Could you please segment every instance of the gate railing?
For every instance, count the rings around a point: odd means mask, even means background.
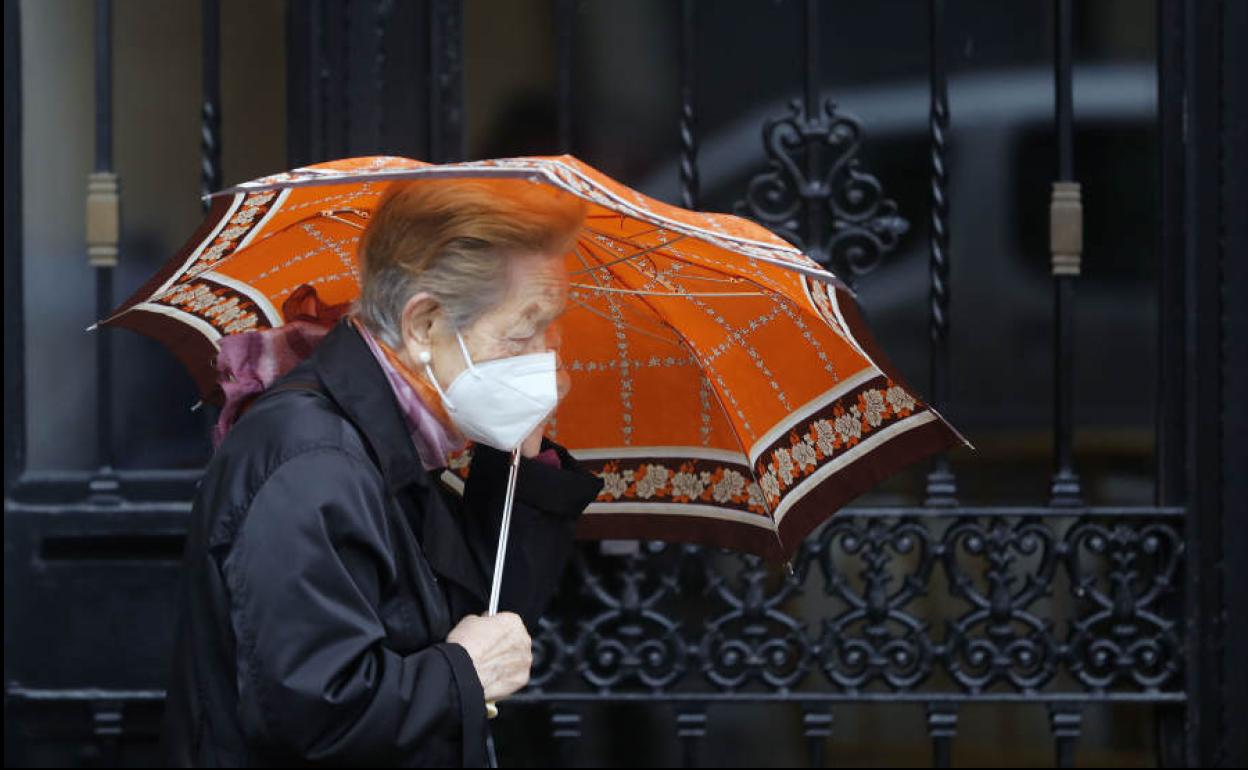
[[[534,632],[535,664],[530,686],[508,702],[548,706],[550,734],[573,761],[586,705],[635,701],[671,709],[686,764],[698,763],[715,705],[727,703],[789,704],[799,714],[811,765],[824,765],[837,707],[847,703],[908,703],[924,707],[934,766],[948,766],[961,707],[974,703],[1041,704],[1048,710],[1056,765],[1071,765],[1086,708],[1111,702],[1158,706],[1159,762],[1193,756],[1191,707],[1194,619],[1187,489],[1190,405],[1180,362],[1192,341],[1184,326],[1182,208],[1163,211],[1157,505],[1122,507],[1084,505],[1074,465],[1072,363],[1076,343],[1071,316],[1082,248],[1079,188],[1072,162],[1071,0],[1056,0],[1054,83],[1058,158],[1050,210],[1054,306],[1054,475],[1047,505],[1002,507],[959,505],[955,470],[944,455],[936,459],[921,506],[844,509],[807,540],[786,575],[767,570],[755,557],[695,546],[646,542],[622,557],[580,548],[557,605]],[[197,473],[113,470],[109,336],[103,333],[97,351],[98,473],[22,473],[21,404],[6,406],[6,584],[22,586],[22,595],[6,603],[6,627],[62,602],[83,608],[79,638],[65,638],[75,621],[32,623],[32,635],[6,650],[6,698],[11,704],[85,706],[90,733],[115,760],[123,736],[152,734],[167,636],[139,638],[151,619],[128,627],[102,615],[169,602]],[[778,162],[753,180],[738,209],[798,243],[848,281],[871,270],[908,227],[877,181],[854,158],[863,126],[819,97],[818,2],[806,0],[804,98],[769,125],[771,159],[795,142],[804,149],[798,174]],[[396,128],[387,122],[388,29],[401,3],[350,4],[354,20],[369,31],[344,38],[345,2],[325,0],[290,6],[292,110],[291,164],[361,150],[359,136],[383,145]],[[929,0],[931,53],[930,160],[930,403],[939,408],[949,400],[949,267],[954,255],[946,165],[949,136],[944,0]],[[429,0],[416,24],[427,35],[426,114],[417,131],[434,163],[463,156],[462,46],[463,8],[459,0]],[[112,308],[119,188],[111,160],[111,4],[96,0],[97,163],[87,195],[91,265],[96,269],[99,318]],[[1182,180],[1180,106],[1190,79],[1182,58],[1183,1],[1159,1],[1163,208]],[[699,189],[694,33],[699,3],[681,1],[680,202],[696,209]],[[208,191],[221,185],[218,1],[204,0],[203,186]],[[576,2],[552,0],[556,19],[558,132],[562,151],[572,150],[572,61]],[[6,261],[6,339],[6,364],[20,365],[20,263],[15,287]],[[347,87],[357,85],[352,104],[373,121],[367,126],[338,124]],[[778,195],[797,202],[789,211],[768,208]],[[10,34],[16,3],[6,1],[6,52]],[[368,66],[346,67],[350,55]]]

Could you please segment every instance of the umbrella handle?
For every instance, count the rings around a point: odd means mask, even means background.
[[[499,536],[489,605],[487,615],[496,615],[501,585],[501,580],[504,563],[518,469],[522,449],[518,446],[513,449],[505,498],[503,516]],[[495,701],[487,701],[486,706],[487,718],[493,719],[498,716],[498,709]]]

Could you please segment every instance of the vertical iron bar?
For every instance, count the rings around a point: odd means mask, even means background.
[[[818,4],[817,0],[807,0],[805,7],[805,32],[803,57],[805,65],[804,93],[806,114],[808,118],[813,120],[818,113],[819,87],[819,75]]]
[[[1159,6],[1162,209],[1160,297],[1161,307],[1158,437],[1158,499],[1185,505],[1183,605],[1185,707],[1160,710],[1157,727],[1164,766],[1212,766],[1224,764],[1227,671],[1221,667],[1228,604],[1224,589],[1227,547],[1224,542],[1222,458],[1218,455],[1224,425],[1222,380],[1225,376],[1221,327],[1223,282],[1221,271],[1227,258],[1228,222],[1220,218],[1221,204],[1230,205],[1234,188],[1222,168],[1233,142],[1228,132],[1227,106],[1236,104],[1229,87],[1235,76],[1225,71],[1221,48],[1228,7],[1217,3],[1165,0]]]
[[[376,152],[386,155],[399,155],[397,151],[388,146],[386,139],[386,53],[386,31],[394,11],[394,0],[377,0],[377,15],[374,19],[373,30],[373,76],[373,96],[377,103],[377,143]]]
[[[293,168],[307,164],[313,155],[315,128],[319,123],[316,113],[316,46],[318,18],[315,0],[306,0],[303,4],[286,6],[287,88],[287,166]]]
[[[1057,177],[1059,181],[1074,181],[1073,154],[1073,95],[1071,78],[1072,74],[1073,19],[1072,0],[1056,0],[1055,49],[1055,126],[1057,141]]]
[[[577,767],[576,754],[577,744],[581,736],[581,713],[569,707],[559,706],[551,709],[550,716],[551,733],[554,740],[561,767]]]
[[[1248,405],[1236,395],[1248,392],[1248,347],[1241,343],[1248,334],[1248,307],[1240,300],[1248,289],[1248,223],[1240,213],[1248,208],[1248,52],[1241,43],[1242,30],[1248,29],[1248,4],[1226,1],[1221,8],[1221,87],[1222,165],[1220,177],[1224,184],[1221,196],[1222,247],[1221,306],[1223,352],[1222,384],[1221,507],[1224,554],[1248,554],[1248,532],[1242,527],[1242,513],[1248,509],[1248,476],[1231,471],[1248,456]],[[1248,734],[1233,728],[1235,714],[1248,713],[1248,667],[1242,666],[1241,653],[1248,648],[1248,585],[1248,561],[1241,558],[1225,559],[1221,582],[1224,587],[1224,602],[1218,609],[1225,621],[1221,641],[1223,666],[1221,712],[1229,718],[1223,718],[1220,761],[1227,766],[1248,764]]]
[[[681,155],[680,175],[682,190],[682,204],[684,208],[694,210],[698,209],[699,183],[697,163],[697,142],[694,104],[696,68],[695,63],[696,0],[682,0],[680,68],[682,106],[680,123]]]
[[[932,739],[933,753],[933,767],[943,768],[951,766],[951,743],[956,734],[958,715],[956,705],[945,703],[927,703],[927,726],[929,735]]]
[[[220,133],[221,122],[220,111],[220,0],[201,0],[202,20],[202,99],[201,122],[201,193],[203,210],[207,210],[209,206],[208,195],[222,188]]]
[[[1218,452],[1223,421],[1220,387],[1223,370],[1219,296],[1221,260],[1243,258],[1242,254],[1224,255],[1225,223],[1218,217],[1226,180],[1220,178],[1225,100],[1221,91],[1226,74],[1220,71],[1220,44],[1224,10],[1219,3],[1189,1],[1184,4],[1183,199],[1184,229],[1183,248],[1185,420],[1186,521],[1185,530],[1186,565],[1184,624],[1189,665],[1187,671],[1186,765],[1190,766],[1219,766],[1225,763],[1221,753],[1222,720],[1234,717],[1223,713],[1222,690],[1225,672],[1219,667],[1226,602],[1221,593],[1226,556],[1242,558],[1242,554],[1225,554],[1221,526],[1222,488]]]
[[[330,128],[330,117],[333,112],[330,96],[333,72],[332,60],[330,54],[330,30],[332,23],[329,12],[334,0],[321,0],[315,13],[316,23],[317,98],[319,104],[319,119],[320,133],[319,142],[313,142],[314,151],[310,162],[320,162],[329,158],[333,147]]]
[[[930,280],[929,313],[931,400],[933,406],[939,408],[946,404],[950,395],[949,351],[949,251],[950,247],[947,156],[949,118],[944,21],[944,0],[929,0],[929,83],[930,97],[929,120],[931,170],[929,247],[930,251]],[[951,470],[947,454],[942,452],[935,457],[933,470],[927,476],[925,505],[956,506],[956,478]]]
[[[338,12],[338,19],[335,28],[338,44],[338,49],[336,58],[339,75],[334,79],[335,111],[341,118],[339,148],[334,157],[344,157],[365,154],[356,148],[356,138],[352,131],[353,113],[350,96],[358,81],[353,75],[353,68],[351,34],[352,9],[346,0],[340,0],[335,5]]]
[[[572,95],[573,39],[575,24],[576,4],[575,0],[554,0],[554,11],[556,28],[557,62],[557,113],[559,153],[571,153],[573,145],[572,129]]]
[[[700,708],[686,708],[680,711],[677,716],[677,735],[682,747],[682,767],[695,767],[699,766],[702,744],[706,734],[707,716],[704,706]]]
[[[825,763],[825,752],[827,741],[831,735],[833,723],[833,715],[830,709],[811,706],[806,706],[803,712],[803,733],[808,745],[810,767],[823,767]]]
[[[1081,241],[1081,207],[1079,211],[1078,234],[1076,238],[1073,220],[1063,220],[1065,227],[1058,224],[1059,214],[1073,213],[1070,206],[1078,206],[1079,191],[1074,178],[1072,72],[1073,19],[1072,0],[1056,0],[1055,49],[1055,129],[1057,140],[1057,180],[1054,186],[1051,232],[1053,255],[1055,313],[1056,323],[1054,357],[1055,410],[1054,443],[1055,470],[1051,487],[1051,505],[1081,505],[1079,480],[1073,469],[1073,357],[1074,335],[1072,311],[1074,279],[1079,270],[1079,253],[1071,254],[1071,247],[1058,248],[1058,240]]]
[[[329,111],[327,85],[330,73],[326,41],[326,6],[329,0],[316,0],[308,13],[310,24],[308,39],[310,54],[308,58],[311,63],[310,69],[308,101],[309,105],[309,130],[310,140],[307,147],[307,156],[300,165],[318,162],[327,159],[329,146],[328,117]]]
[[[121,741],[124,735],[124,721],[125,702],[116,699],[90,701],[90,709],[92,717],[92,733],[99,751],[99,761],[105,766],[119,766],[121,756]]]
[[[1075,757],[1074,752],[1075,744],[1081,734],[1082,714],[1081,710],[1077,705],[1069,704],[1052,705],[1048,708],[1050,724],[1055,743],[1056,767],[1073,767]]]
[[[826,207],[820,204],[826,195],[822,189],[823,184],[819,172],[822,161],[822,142],[805,142],[805,182],[797,192],[802,196],[805,219],[805,230],[803,237],[809,256],[824,264],[830,255],[824,253],[824,240]],[[805,75],[804,82],[806,119],[811,127],[817,131],[823,128],[819,104],[819,89],[820,67],[818,4],[817,0],[807,0],[805,7],[804,53]]]
[[[388,14],[391,0],[372,0],[344,5],[342,47],[345,76],[342,100],[346,129],[345,150],[348,157],[383,154],[380,114],[383,108],[382,74],[385,62],[381,54],[385,29],[385,18]]]
[[[1158,250],[1158,351],[1156,427],[1155,501],[1157,505],[1180,505],[1186,500],[1185,475],[1185,360],[1183,270],[1184,248],[1183,150],[1184,146],[1184,0],[1159,0],[1156,16],[1158,63],[1157,89],[1159,149]],[[1155,727],[1160,767],[1184,766],[1183,742],[1185,705],[1158,705]],[[1180,597],[1174,597],[1166,617],[1179,617],[1181,604]],[[1190,645],[1186,645],[1185,666],[1188,671],[1194,664]],[[1186,563],[1191,564],[1191,553],[1186,554]]]
[[[343,5],[340,42],[344,76],[340,80],[343,84],[341,101],[345,128],[344,144],[345,156],[352,157],[380,154],[379,112],[382,107],[376,75],[381,63],[378,58],[380,21],[384,0],[371,0]]]
[[[111,172],[113,168],[112,103],[112,50],[111,46],[112,8],[111,0],[96,0],[94,22],[95,54],[95,172]]]
[[[430,137],[429,158],[432,163],[456,162],[465,158],[462,74],[462,53],[463,7],[462,0],[431,0],[429,5],[430,13],[430,98],[429,103]]]
[[[88,219],[87,236],[89,261],[96,269],[96,318],[105,318],[112,307],[112,282],[117,253],[117,188],[113,165],[112,81],[112,0],[96,0],[94,24],[95,53],[95,167],[88,186]],[[112,435],[112,414],[113,386],[110,335],[100,329],[96,335],[97,471],[89,486],[94,495],[112,495],[120,488],[113,470]]]
[[[393,12],[394,0],[377,0],[373,29],[374,43],[373,78],[373,91],[375,102],[375,128],[376,146],[373,151],[385,154],[400,154],[388,147],[386,130],[387,116],[385,93],[385,77],[387,52],[386,43],[386,29]]]
[[[1158,285],[1159,319],[1156,427],[1155,501],[1157,505],[1180,505],[1185,498],[1184,475],[1183,319],[1184,315],[1182,284],[1183,214],[1183,81],[1182,16],[1183,0],[1160,0],[1158,6],[1158,128],[1160,140],[1159,167],[1160,191],[1158,211],[1160,226],[1158,241],[1159,268]]]
[[[210,207],[210,194],[222,188],[223,177],[221,163],[220,34],[220,22],[221,12],[219,0],[201,0],[201,209],[206,213]],[[201,430],[208,436],[212,428],[213,418],[209,410],[199,409],[198,414]]]
[[[4,336],[5,458],[4,481],[6,500],[24,469],[26,444],[23,285],[22,172],[22,120],[20,34],[20,8],[17,0],[4,0],[4,70],[5,76],[4,99],[5,140],[4,145]]]
[[[97,358],[97,465],[100,476],[108,476],[113,468],[112,443],[112,367],[110,337],[104,330],[97,330],[96,344]],[[96,296],[97,318],[107,317],[112,305],[112,269],[108,267],[96,267]],[[107,491],[102,486],[99,491]]]

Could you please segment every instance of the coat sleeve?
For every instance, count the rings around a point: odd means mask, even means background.
[[[562,467],[555,467],[535,459],[521,456],[499,599],[499,609],[518,613],[531,635],[554,594],[571,555],[576,525],[585,508],[598,496],[604,484],[603,480],[580,464],[564,447],[544,437],[541,450],[553,448],[559,456]],[[464,489],[465,525],[477,546],[488,584],[492,579],[510,463],[510,453],[479,443],[473,447],[473,455]]]
[[[307,450],[281,463],[260,486],[220,567],[230,592],[231,620],[237,641],[238,716],[247,739],[259,751],[319,764],[384,766],[436,764],[444,756],[463,757],[463,766],[485,766],[485,712],[483,688],[464,646],[444,641],[402,656],[387,646],[379,611],[382,587],[396,570],[385,517],[384,484],[368,462],[336,448]]]

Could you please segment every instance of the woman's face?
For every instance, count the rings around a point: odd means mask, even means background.
[[[474,364],[494,359],[549,350],[558,351],[559,341],[558,317],[563,313],[567,302],[568,280],[563,254],[537,253],[516,254],[508,258],[508,291],[502,303],[485,314],[461,333]],[[445,390],[467,367],[453,329],[439,310],[432,314],[428,331],[429,342],[425,345],[406,339],[404,347],[410,351],[419,348],[428,348],[432,354],[431,367],[439,385]],[[557,376],[560,398],[565,394],[571,380],[560,364]]]

